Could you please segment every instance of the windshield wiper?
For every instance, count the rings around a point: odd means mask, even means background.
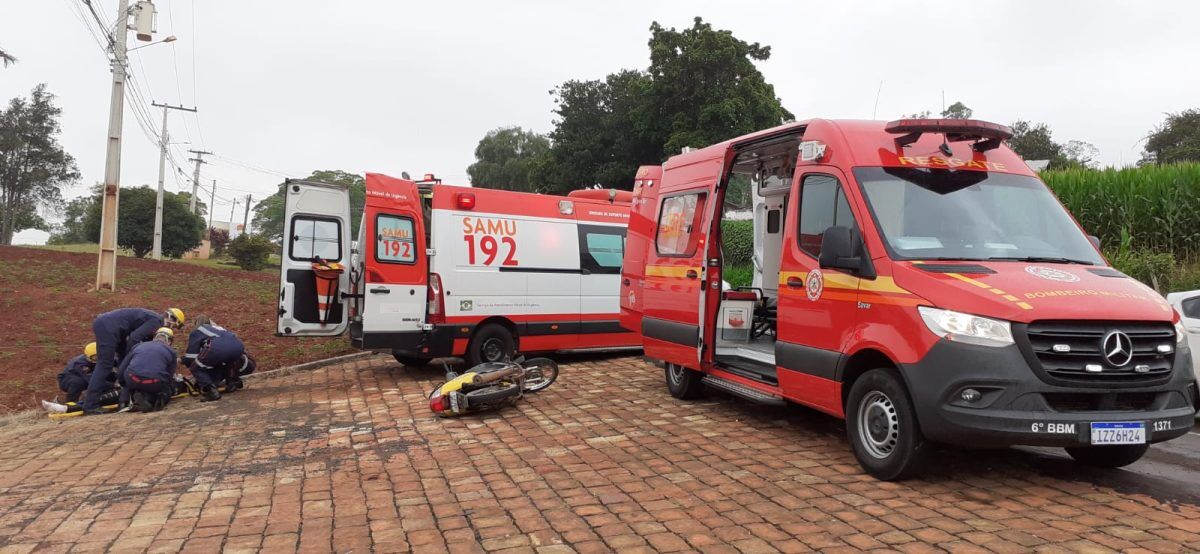
[[[1083,260],[1059,257],[1022,256],[1024,257],[988,257],[987,261],[1016,261],[1040,263],[1061,263],[1065,264],[1098,265],[1093,261]]]

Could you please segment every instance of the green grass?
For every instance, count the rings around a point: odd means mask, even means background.
[[[752,285],[753,269],[752,265],[746,264],[739,264],[737,265],[729,265],[722,268],[722,279],[730,284],[730,288],[747,287]]]

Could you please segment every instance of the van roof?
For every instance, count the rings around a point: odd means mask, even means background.
[[[996,171],[1027,175],[1036,175],[1019,156],[1006,145],[984,152],[974,152],[969,141],[949,142],[952,154],[947,156],[939,150],[945,136],[937,133],[926,133],[913,143],[902,147],[898,146],[896,140],[900,135],[886,132],[886,121],[811,119],[786,124],[744,135],[703,148],[673,156],[663,164],[665,170],[723,158],[731,147],[736,148],[775,136],[803,130],[803,140],[817,140],[827,145],[827,155],[819,163],[852,167],[869,166],[901,166]]]

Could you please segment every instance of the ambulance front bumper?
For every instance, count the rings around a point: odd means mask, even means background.
[[[1038,378],[1016,345],[998,348],[940,341],[917,363],[903,365],[902,371],[913,400],[922,431],[929,440],[962,446],[999,447],[1018,445],[1064,447],[1093,445],[1093,424],[1130,423],[1144,427],[1145,442],[1154,443],[1182,436],[1191,429],[1196,411],[1193,403],[1195,382],[1189,352],[1183,347],[1176,354],[1169,381],[1152,386],[1114,386],[1100,383],[1068,386],[1051,385]]]

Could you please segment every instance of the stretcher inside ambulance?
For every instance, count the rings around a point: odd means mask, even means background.
[[[640,337],[619,327],[617,298],[631,193],[605,189],[586,189],[559,196],[445,185],[428,174],[422,182],[370,173],[366,175],[366,201],[356,241],[350,241],[351,210],[349,190],[341,186],[293,179],[285,183],[286,228],[280,282],[278,334],[285,336],[334,336],[349,330],[353,344],[362,349],[390,352],[404,365],[422,365],[434,357],[462,357],[471,365],[511,357],[520,352],[640,349]]]
[[[1088,237],[1036,175],[1004,142],[1012,131],[996,124],[965,120],[838,121],[814,120],[771,129],[673,157],[661,167],[643,167],[635,192],[621,301],[623,325],[643,331],[646,356],[663,361],[669,392],[684,399],[711,387],[763,403],[798,402],[847,420],[848,439],[863,469],[884,480],[913,476],[928,459],[934,442],[973,446],[1060,445],[1081,463],[1113,467],[1135,462],[1151,443],[1182,436],[1191,427],[1195,384],[1178,314],[1152,289],[1106,265],[1094,237]],[[728,210],[726,194],[737,185],[749,187],[753,197],[754,247],[752,286],[731,290],[723,285],[724,257],[721,221]]]

